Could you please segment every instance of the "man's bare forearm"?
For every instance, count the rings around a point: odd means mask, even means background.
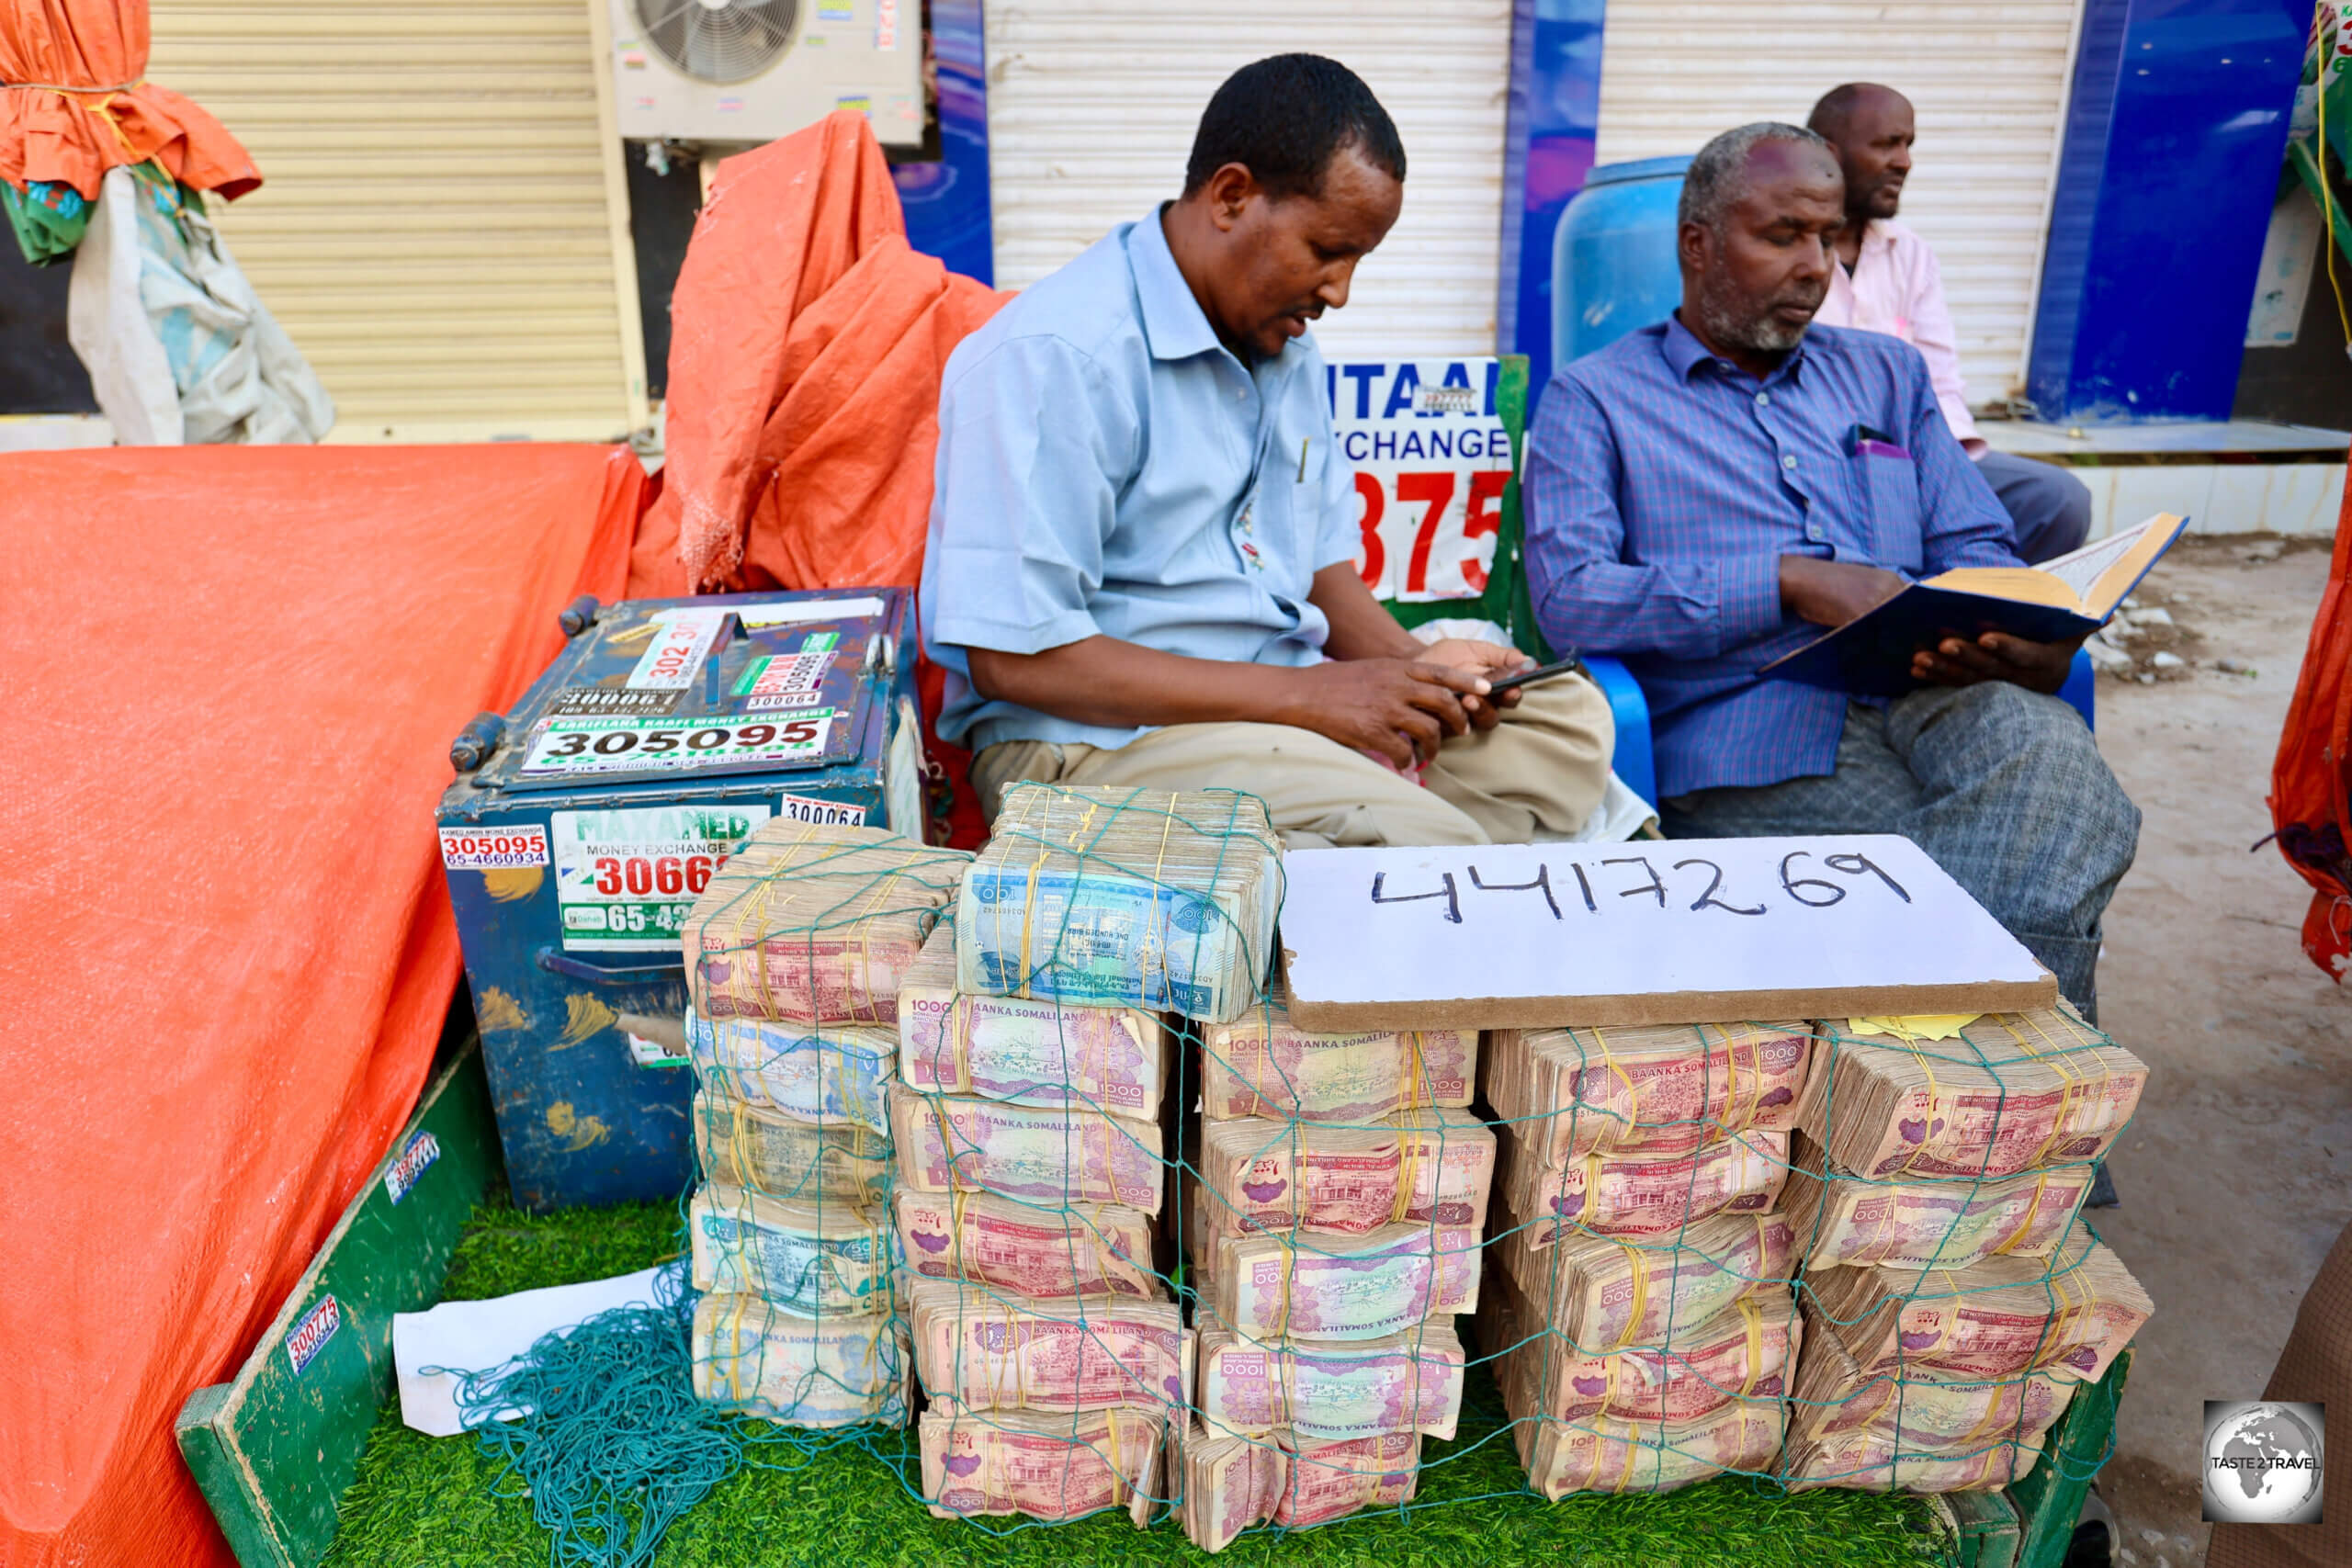
[[[1035,654],[1016,654],[980,649],[967,649],[973,685],[985,697],[1014,704],[1078,723],[1112,728],[1221,722],[1295,723],[1295,671],[1289,668],[1190,658],[1099,635]]]
[[[1333,659],[1397,658],[1410,660],[1420,657],[1423,646],[1397,623],[1365,587],[1351,563],[1340,561],[1316,573],[1308,600],[1323,613],[1330,628],[1324,649]]]

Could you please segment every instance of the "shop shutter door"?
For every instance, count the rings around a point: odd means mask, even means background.
[[[336,400],[339,440],[614,439],[643,419],[643,376],[616,141],[605,134],[593,0],[153,0],[151,77],[202,102],[249,146],[266,178],[261,190],[214,209],[239,262]]]
[[[1237,67],[1270,54],[1297,51],[1323,53],[1345,62],[1371,86],[1397,124],[1409,163],[1402,217],[1386,242],[1357,272],[1350,305],[1316,326],[1326,354],[1492,354],[1510,22],[1509,0],[1403,5],[1382,0],[1296,0],[1280,6],[1230,0],[1162,0],[1148,6],[1107,6],[1095,0],[994,0],[985,8],[992,200],[998,285],[1020,288],[1066,263],[1117,223],[1135,220],[1178,193],[1199,117],[1214,89]]]
[[[1847,80],[1880,81],[1906,94],[1917,110],[1919,143],[1900,215],[1936,248],[1955,320],[1962,364],[1973,404],[2020,391],[2081,0],[1892,5],[1880,0],[1815,0],[1783,6],[1666,0],[1608,0],[1596,159],[1602,164],[1693,151],[1714,133],[1751,120],[1802,121],[1821,93]]]

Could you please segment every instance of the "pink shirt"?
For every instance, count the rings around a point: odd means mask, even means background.
[[[1967,408],[1957,358],[1956,335],[1933,252],[1917,233],[1895,220],[1872,220],[1865,229],[1856,265],[1850,275],[1842,265],[1834,266],[1826,296],[1814,320],[1820,323],[1891,334],[1918,348],[1926,362],[1939,403],[1951,430],[1974,457],[1985,449]]]

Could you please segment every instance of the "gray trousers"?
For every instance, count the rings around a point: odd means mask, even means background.
[[[1661,820],[1669,837],[1748,837],[1870,832],[1903,834],[1914,840],[2057,976],[2062,993],[2096,1021],[2096,965],[2103,910],[2134,856],[2141,816],[2102,759],[2080,715],[2062,701],[2007,682],[1987,682],[1962,688],[1928,687],[1879,707],[1849,701],[1834,773],[1751,788],[1719,788],[1670,798],[1662,803]]]
[[[2094,501],[2086,485],[2064,467],[1996,450],[1987,450],[1975,464],[2012,521],[2012,547],[2027,564],[2038,564],[2077,548],[2086,541]]]

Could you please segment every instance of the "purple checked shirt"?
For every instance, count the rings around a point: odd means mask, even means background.
[[[1754,786],[1833,773],[1848,699],[1838,692],[1757,675],[1762,666],[1822,634],[1781,608],[1778,558],[1793,553],[1881,567],[1917,580],[1959,566],[2014,566],[2008,517],[1946,425],[1919,352],[1892,336],[1818,326],[1761,382],[1710,352],[1675,318],[1561,367],[1540,402],[1527,446],[1527,562],[1539,623],[1555,648],[1623,657],[1649,698],[1659,792],[1668,797],[1720,786]]]

